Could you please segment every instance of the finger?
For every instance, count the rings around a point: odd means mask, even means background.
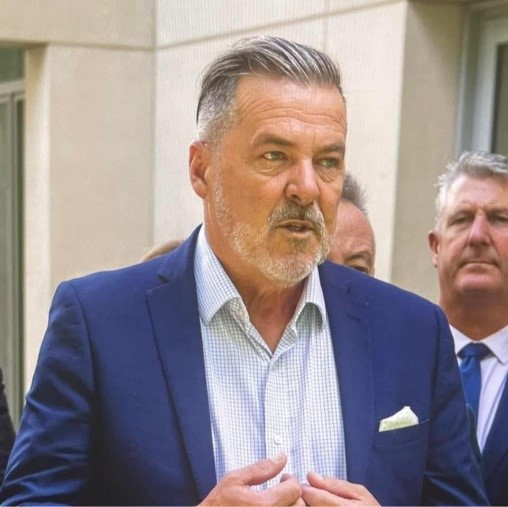
[[[305,485],[302,488],[302,498],[307,506],[347,506],[355,504],[355,500],[348,499],[337,496],[327,490]]]
[[[295,504],[302,495],[302,489],[297,479],[293,475],[284,481],[277,484],[263,491],[258,492],[254,492],[256,495],[256,503],[259,505],[282,505],[287,506]]]
[[[374,497],[363,485],[357,484],[331,477],[325,477],[313,472],[309,472],[307,476],[310,485],[314,486],[315,488],[325,490],[345,501],[353,501],[356,505],[360,504],[365,505],[378,505],[378,503]],[[341,505],[347,505],[351,502],[343,503]]]
[[[299,497],[296,502],[292,504],[292,506],[299,507],[306,506],[306,504],[302,497]]]
[[[259,460],[252,464],[240,469],[230,472],[231,475],[245,485],[256,485],[261,484],[271,479],[281,472],[287,461],[287,457],[283,454],[279,454],[273,458],[267,459]]]
[[[347,481],[331,477],[324,477],[314,472],[308,472],[307,477],[310,485],[316,488],[325,490],[344,498],[354,499],[358,499],[359,497],[358,485]]]

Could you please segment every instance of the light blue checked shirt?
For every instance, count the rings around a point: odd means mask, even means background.
[[[339,390],[329,326],[317,267],[309,276],[295,312],[273,354],[250,321],[246,308],[238,292],[208,244],[202,227],[198,238],[195,261],[195,274],[204,353],[216,473],[218,481],[229,471],[243,467],[259,459],[271,457],[283,452],[289,457],[284,472],[292,473],[302,482],[306,482],[306,473],[311,470],[324,475],[346,479],[346,456]],[[271,487],[280,481],[280,475],[259,488]]]

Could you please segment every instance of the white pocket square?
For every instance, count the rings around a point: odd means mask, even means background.
[[[400,411],[389,417],[381,420],[379,424],[379,432],[388,431],[416,425],[419,423],[418,417],[414,413],[409,406],[404,406]]]

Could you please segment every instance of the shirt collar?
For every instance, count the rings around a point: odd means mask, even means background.
[[[201,320],[208,325],[213,317],[225,304],[234,299],[241,299],[240,295],[208,243],[203,226],[199,231],[196,248],[194,270],[197,289],[198,307]],[[302,312],[308,304],[316,307],[320,316],[319,323],[320,330],[324,326],[326,318],[326,307],[317,267],[315,267],[307,278],[302,295],[296,309],[290,325],[297,322]]]
[[[319,315],[318,324],[320,330],[322,329],[325,323],[326,315],[326,309],[324,297],[321,286],[318,268],[314,267],[307,279],[299,302],[296,308],[291,324],[296,324],[302,313],[307,306],[307,305],[314,306],[317,310],[317,314]]]
[[[506,364],[508,361],[508,325],[493,333],[480,341],[486,345],[502,364]],[[454,339],[455,349],[455,353],[457,354],[467,345],[473,341],[459,330],[450,325],[450,328]]]
[[[240,299],[240,296],[236,288],[224,270],[220,262],[212,250],[206,238],[203,226],[199,232],[196,246],[194,270],[195,274],[197,290],[198,306],[200,317],[207,326],[215,314],[228,302],[236,298]]]

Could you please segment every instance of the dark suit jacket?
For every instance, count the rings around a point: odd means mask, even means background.
[[[62,284],[57,291],[51,308],[49,324],[2,491],[3,498],[10,504],[50,502],[80,504],[155,504],[192,505],[203,499],[216,484],[213,449],[193,263],[196,233],[178,249],[159,259],[117,271],[101,273]],[[329,317],[340,388],[345,432],[348,479],[365,485],[383,504],[487,504],[470,444],[465,404],[448,324],[438,307],[420,298],[349,269],[326,262],[319,269]],[[413,427],[378,433],[379,421],[395,413],[408,404],[421,421]]]
[[[488,497],[492,505],[508,505],[508,381],[507,381],[491,428],[488,435],[482,455],[483,461],[483,468],[485,484]]]
[[[0,484],[3,482],[4,474],[7,463],[15,438],[15,434],[8,408],[7,401],[4,391],[3,378],[3,373],[0,368]]]

